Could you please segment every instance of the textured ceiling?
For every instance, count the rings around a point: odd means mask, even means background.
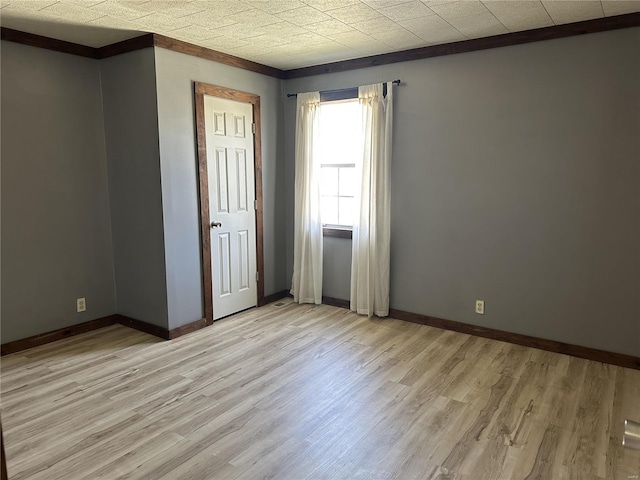
[[[282,69],[287,69],[467,39],[476,38],[640,11],[640,0],[626,1],[602,0],[556,1],[396,0],[68,0],[1,0],[0,21],[2,26],[94,47],[98,47],[137,36],[142,32],[157,33]]]

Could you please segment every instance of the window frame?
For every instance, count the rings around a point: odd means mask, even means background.
[[[323,227],[323,237],[328,237],[348,239],[352,239],[353,233],[352,228],[330,227]]]
[[[358,88],[350,88],[346,89],[333,91],[320,92],[320,103],[330,103],[348,100],[358,100]],[[323,237],[328,237],[348,239],[352,239],[353,231],[353,226],[323,225]]]
[[[353,164],[321,164],[320,169],[333,169],[337,170],[338,179],[340,179],[340,174],[342,169],[355,169],[356,166],[354,162]],[[323,228],[343,229],[352,229],[352,223],[351,226],[344,224],[335,224],[327,223],[323,224]],[[323,195],[320,197],[328,197],[337,199],[339,203],[341,198],[349,198],[355,200],[355,196],[351,195],[340,195],[338,186],[338,193],[335,195]],[[340,210],[338,206],[338,215],[340,214]],[[340,183],[340,180],[337,181]]]

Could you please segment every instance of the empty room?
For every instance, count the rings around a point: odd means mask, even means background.
[[[640,1],[559,0],[2,0],[0,60],[0,400],[1,476],[13,480],[176,479],[621,480],[640,479]]]

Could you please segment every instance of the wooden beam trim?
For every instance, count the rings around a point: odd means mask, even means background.
[[[400,320],[485,338],[567,355],[633,369],[640,370],[640,357],[581,346],[515,333],[440,318],[394,309],[389,309],[389,318]],[[346,300],[323,296],[323,303],[329,305],[350,309],[350,302]]]
[[[469,324],[390,308],[389,317],[391,318],[472,335],[586,359],[633,369],[640,370],[640,357],[581,346]],[[52,342],[112,325],[117,323],[155,336],[166,340],[170,340],[206,327],[209,323],[204,318],[170,330],[122,315],[117,314],[108,316],[28,338],[6,343],[1,346],[1,356],[7,355]],[[351,303],[347,300],[323,296],[323,304],[349,309]],[[264,305],[289,296],[286,290],[264,297]]]
[[[127,327],[167,340],[171,339],[170,338],[168,329],[133,318],[123,315],[117,314],[116,317],[117,323]]]
[[[74,43],[51,38],[44,36],[16,30],[5,27],[0,27],[0,36],[1,40],[13,42],[35,47],[88,58],[98,59],[98,49],[91,47]]]
[[[166,340],[171,340],[204,328],[209,325],[206,319],[206,317],[175,328],[169,329],[155,325],[123,315],[116,315],[118,323],[122,325],[154,336]]]
[[[640,357],[639,357],[587,347],[510,332],[433,317],[407,312],[400,310],[390,309],[389,316],[393,318],[458,332],[524,346],[572,356],[599,362],[640,370]]]
[[[197,57],[238,68],[281,79],[285,78],[282,70],[245,59],[197,45],[158,34],[153,34],[154,38],[154,45],[157,47]]]
[[[143,35],[105,46],[96,49],[97,51],[98,58],[102,59],[142,49],[154,47],[154,34],[149,33]]]
[[[0,354],[2,356],[18,352],[31,348],[42,345],[73,336],[102,328],[118,323],[117,315],[111,315],[78,324],[37,335],[3,344],[0,347]]]
[[[178,327],[177,327],[168,331],[168,336],[170,340],[177,338],[182,336],[196,331],[206,327],[208,324],[206,319],[203,318]]]
[[[1,345],[1,356],[15,353],[73,336],[106,327],[112,325],[119,324],[154,336],[166,340],[171,340],[201,329],[209,325],[205,318],[177,327],[171,330],[120,314],[116,314],[108,316],[27,338],[6,343]],[[287,292],[279,292],[266,298],[268,303],[287,296]]]
[[[495,48],[535,42],[618,29],[640,26],[640,12],[547,27],[524,31],[437,45],[430,46],[330,63],[288,70],[285,71],[285,79],[291,79],[323,74],[340,72],[388,64]]]
[[[158,34],[150,33],[102,47],[96,48],[2,27],[1,31],[3,40],[95,59],[107,58],[116,55],[154,46],[228,65],[281,79],[290,79],[329,73],[333,73],[395,63],[521,44],[599,32],[640,26],[640,12],[639,12],[523,31],[494,36],[419,48],[288,70],[283,70]]]
[[[231,55],[158,34],[150,33],[98,48],[83,45],[11,29],[1,26],[1,39],[7,41],[94,59],[102,59],[146,48],[157,47],[193,56],[280,79],[284,79],[284,72],[279,69]]]
[[[334,306],[342,308],[350,309],[350,302],[351,301],[332,297],[323,296],[322,299],[323,304]]]
[[[263,297],[262,301],[259,301],[258,306],[263,306],[277,301],[287,297],[290,296],[289,292],[288,290],[284,290]]]

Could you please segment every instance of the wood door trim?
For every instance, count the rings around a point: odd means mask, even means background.
[[[204,96],[206,95],[248,103],[253,106],[253,121],[256,125],[253,137],[254,145],[254,174],[256,207],[256,258],[258,275],[257,288],[257,306],[264,303],[264,256],[263,233],[263,203],[262,180],[261,131],[260,95],[254,94],[200,82],[194,82],[197,150],[198,157],[199,193],[200,207],[203,286],[204,306],[206,325],[213,324],[213,308],[210,229],[209,192],[207,164]]]
[[[0,423],[0,464],[1,462],[0,469],[0,480],[8,480],[8,476],[6,462],[6,458],[4,444],[2,429],[1,422]]]

